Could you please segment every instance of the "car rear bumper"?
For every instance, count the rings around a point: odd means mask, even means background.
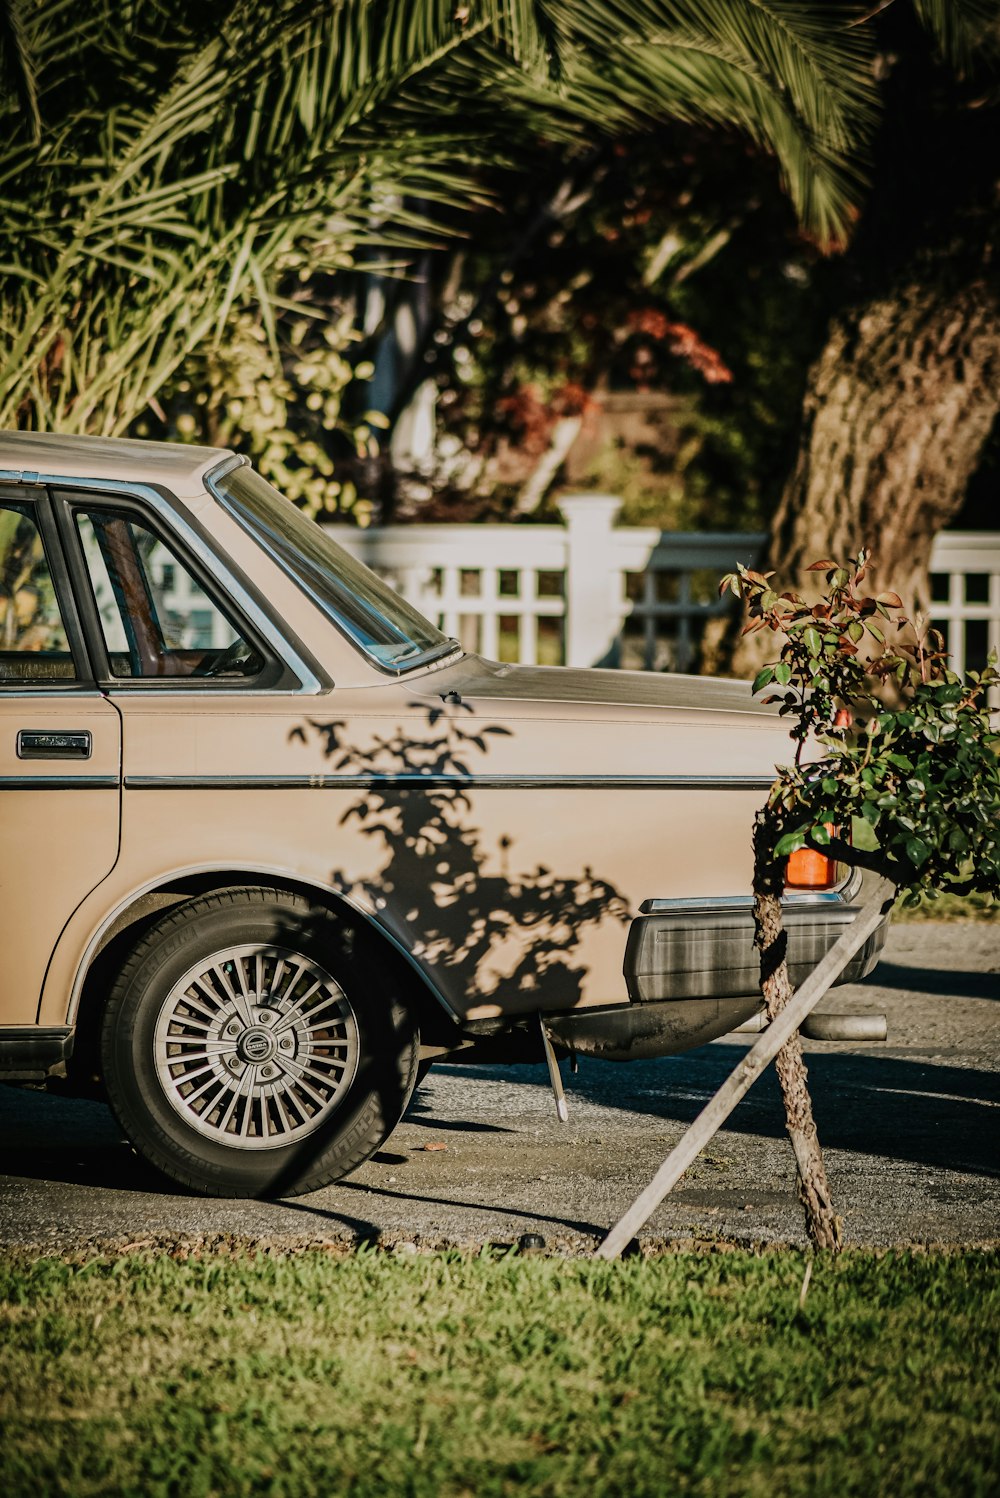
[[[761,1006],[759,955],[753,945],[752,898],[693,901],[647,901],[629,930],[624,969],[631,1003],[545,1017],[552,1039],[568,1048],[608,1060],[628,1060],[679,1053],[722,1036],[751,1019]],[[864,897],[863,880],[855,877],[843,892],[787,898],[783,903],[790,979],[797,988],[857,916]],[[868,975],[876,965],[887,935],[888,916],[836,981],[853,983]]]
[[[650,900],[645,903],[630,927],[623,970],[632,1002],[731,997],[756,994],[759,990],[759,953],[755,950],[752,897],[691,902]],[[788,975],[794,987],[801,983],[854,920],[862,902],[863,882],[855,879],[845,892],[787,896],[783,902],[783,922],[788,938]],[[837,983],[858,982],[874,969],[886,939],[888,923],[886,919],[844,970]]]

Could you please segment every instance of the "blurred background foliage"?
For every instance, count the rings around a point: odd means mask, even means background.
[[[0,425],[112,435],[135,433],[237,443],[301,501],[359,514],[359,478],[385,513],[407,497],[406,465],[425,471],[440,458],[428,440],[424,384],[429,292],[449,260],[448,239],[466,235],[468,276],[508,273],[495,245],[516,231],[517,201],[530,217],[535,175],[585,174],[619,142],[645,136],[651,146],[662,121],[721,130],[770,154],[799,219],[826,244],[842,235],[860,189],[856,160],[871,126],[873,93],[865,32],[840,26],[839,6],[746,0],[276,0],[264,10],[246,0],[0,0],[0,240]],[[554,352],[562,333],[519,351],[515,370],[501,380],[498,361],[517,339],[509,291],[490,317],[480,376],[455,366],[455,389],[468,409],[469,469],[490,458],[491,424],[516,426],[518,402],[568,407],[560,362],[611,382],[630,347],[601,351],[596,328],[585,330],[579,354]],[[617,171],[600,175],[593,214],[566,211],[579,254],[609,244]],[[385,480],[393,449],[370,412],[384,417],[403,469],[400,485]],[[482,444],[471,440],[475,381],[480,383]],[[441,428],[445,444],[464,441],[458,410]],[[553,294],[569,250],[543,270]]]
[[[277,486],[313,511],[370,519],[544,518],[559,487],[609,489],[625,498],[625,519],[678,528],[761,527],[773,511],[799,444],[808,371],[854,263],[843,255],[878,163],[880,109],[908,26],[961,73],[996,15],[993,0],[899,0],[867,9],[845,0],[274,0],[266,9],[244,0],[0,0],[0,266],[0,426],[216,442],[245,450]]]
[[[420,359],[400,393],[411,401],[427,380],[435,411],[436,444],[416,454],[397,444],[384,452],[384,470],[362,465],[387,509],[419,518],[551,517],[553,496],[561,488],[598,489],[624,498],[623,520],[680,529],[760,528],[776,498],[794,452],[805,373],[822,328],[824,258],[796,222],[772,161],[752,144],[729,135],[667,125],[568,162],[559,148],[539,152],[532,175],[497,179],[504,215],[478,212],[460,242],[424,261],[425,331]],[[404,281],[388,293],[405,306],[413,293]],[[376,357],[381,331],[368,346]]]

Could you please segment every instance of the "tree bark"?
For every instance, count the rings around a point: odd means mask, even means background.
[[[807,1233],[815,1247],[837,1251],[841,1248],[841,1223],[834,1210],[812,1108],[800,1037],[796,1030],[774,1058],[785,1106],[786,1126],[795,1156],[799,1181],[799,1195],[804,1210]],[[761,984],[768,1019],[773,1021],[794,995],[787,971],[787,935],[783,927],[779,870],[784,864],[773,859],[773,840],[767,828],[765,813],[759,813],[754,832],[755,871],[754,876],[755,944],[761,952]]]
[[[1000,406],[1000,288],[987,251],[977,274],[956,287],[939,261],[924,262],[922,278],[910,275],[879,296],[840,313],[833,322],[826,345],[809,373],[799,454],[771,527],[764,568],[776,570],[781,586],[809,589],[805,569],[813,560],[854,556],[864,544],[871,548],[877,569],[876,586],[898,591],[909,613],[928,609],[928,566],[934,537],[958,512]],[[738,620],[706,644],[707,665],[751,677],[774,651],[769,631],[740,637]]]

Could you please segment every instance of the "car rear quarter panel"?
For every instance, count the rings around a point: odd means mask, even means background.
[[[783,728],[759,715],[614,705],[442,698],[447,672],[304,699],[138,692],[123,702],[124,779],[121,853],[114,871],[72,917],[53,960],[39,1018],[61,1024],[78,970],[101,929],[139,891],[169,880],[172,871],[246,868],[249,877],[292,877],[339,891],[409,951],[443,999],[457,1014],[473,1017],[627,1001],[622,965],[628,920],[644,899],[747,893],[751,883],[750,829],[775,764],[788,750]]]

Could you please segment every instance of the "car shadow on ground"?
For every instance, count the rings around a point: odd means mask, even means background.
[[[359,1193],[393,1203],[417,1203],[437,1207],[448,1207],[472,1213],[483,1212],[494,1218],[498,1216],[513,1218],[522,1232],[524,1222],[535,1222],[551,1227],[556,1226],[585,1235],[604,1238],[609,1226],[575,1220],[553,1213],[540,1213],[522,1208],[448,1198],[437,1193],[425,1195],[373,1186],[348,1179],[337,1183],[335,1189]],[[301,1211],[337,1224],[349,1222],[341,1212],[322,1206],[315,1205],[303,1198],[282,1201],[281,1205],[284,1210]]]
[[[821,1140],[826,1148],[991,1178],[1000,1177],[1000,1075],[982,1070],[869,1055],[812,1052],[808,1057],[810,1083]],[[100,1103],[2,1087],[0,1091],[0,1128],[5,1140],[3,1171],[8,1177],[56,1182],[97,1190],[181,1198],[188,1194],[135,1155],[121,1136],[108,1109]],[[684,1126],[692,1121],[747,1048],[718,1042],[680,1057],[624,1065],[581,1059],[578,1075],[565,1077],[572,1125],[582,1127],[573,1105],[634,1112]],[[451,1066],[434,1070],[424,1097],[417,1093],[406,1116],[405,1125],[476,1134],[531,1135],[534,1131],[471,1119],[444,1118],[447,1077],[490,1084],[548,1086],[544,1066]],[[743,1100],[727,1125],[729,1133],[773,1139],[784,1137],[784,1113],[776,1077],[771,1069]],[[515,1207],[406,1193],[348,1180],[329,1189],[376,1194],[387,1201],[412,1201],[497,1213],[523,1221],[536,1215]],[[326,1219],[365,1241],[379,1237],[379,1225],[300,1198],[284,1199],[280,1206]],[[587,1235],[604,1229],[553,1215],[541,1219]],[[393,1151],[392,1137],[374,1161],[388,1166],[410,1158]],[[486,1094],[485,1109],[495,1111],[497,1103]],[[510,1148],[498,1139],[498,1155]],[[582,1164],[587,1146],[579,1145]]]
[[[1000,1000],[1000,972],[987,973],[922,968],[917,969],[881,959],[870,981],[873,987],[897,989],[918,995],[939,996],[950,998]],[[996,939],[1000,947],[1000,930]]]
[[[499,1134],[509,1134],[517,1131],[503,1125],[480,1121],[428,1116],[428,1103],[422,1098],[418,1089],[411,1099],[404,1117],[408,1123],[438,1131],[459,1131],[464,1133]]]
[[[1000,1176],[1000,1077],[995,1072],[870,1055],[811,1052],[806,1059],[820,1139],[825,1147],[994,1178]],[[574,1100],[653,1116],[685,1125],[691,1123],[746,1052],[746,1047],[718,1043],[673,1059],[625,1064],[580,1060],[577,1076],[564,1074],[571,1121]],[[771,1067],[741,1102],[725,1127],[731,1132],[773,1138],[784,1137],[784,1110],[776,1075]],[[478,1068],[474,1072],[507,1082],[548,1085],[544,1067]],[[471,1081],[474,1068],[450,1066],[447,1071]]]

